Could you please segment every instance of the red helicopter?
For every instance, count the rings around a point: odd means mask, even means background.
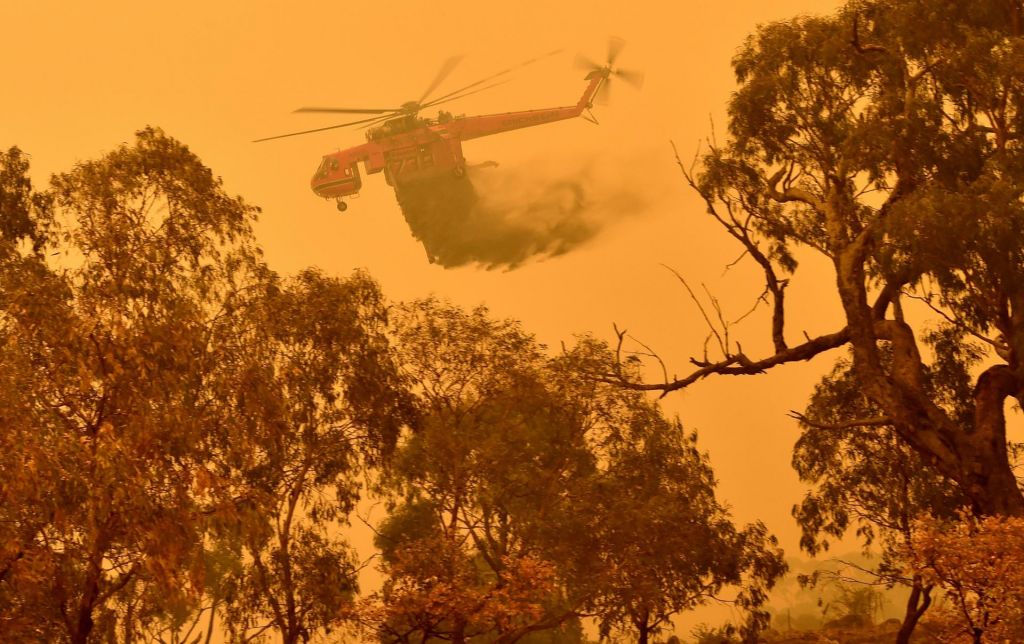
[[[365,143],[324,156],[311,182],[312,191],[326,199],[335,199],[340,212],[348,209],[344,198],[358,193],[363,185],[357,163],[362,162],[367,173],[374,174],[383,171],[388,184],[397,189],[404,185],[447,174],[462,178],[466,172],[466,164],[462,149],[462,141],[581,116],[592,122],[597,122],[589,112],[595,99],[606,96],[610,77],[618,77],[639,88],[644,76],[638,72],[614,68],[613,65],[624,45],[623,41],[614,38],[610,41],[606,63],[599,65],[579,56],[576,63],[590,69],[585,79],[589,82],[576,105],[475,116],[455,116],[443,110],[433,119],[420,117],[419,112],[499,85],[505,81],[484,85],[512,71],[558,52],[554,52],[502,71],[428,101],[429,97],[453,70],[461,58],[454,57],[447,60],[419,100],[408,102],[397,108],[379,109],[303,107],[296,112],[374,114],[369,118],[325,127],[258,139],[258,142],[359,125],[367,129]]]

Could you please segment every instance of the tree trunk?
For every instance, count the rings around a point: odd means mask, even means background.
[[[649,640],[651,628],[650,621],[650,610],[645,608],[638,614],[634,614],[632,621],[638,630],[638,644],[647,644]]]
[[[75,630],[71,635],[70,640],[72,644],[86,644],[89,635],[93,626],[93,620],[91,616],[91,611],[81,613],[77,621]]]
[[[645,623],[639,626],[638,644],[648,644],[649,636],[649,626]]]
[[[913,632],[918,622],[930,605],[931,601],[931,586],[922,587],[920,576],[915,575],[914,582],[906,606],[905,616],[896,637],[896,644],[909,644]]]
[[[216,599],[212,602],[210,617],[204,642],[204,644],[210,644],[214,630],[217,606],[220,600]]]
[[[1004,408],[1006,398],[1019,395],[1021,387],[1019,377],[1009,365],[996,365],[986,370],[979,376],[974,393],[974,433],[967,437],[969,461],[965,464],[968,493],[977,514],[1024,516],[1024,500],[1009,461],[1007,450],[1006,423]]]
[[[71,644],[86,644],[94,625],[92,616],[99,593],[99,582],[102,572],[99,556],[94,556],[90,562],[83,594],[78,604],[77,614],[70,637]]]
[[[970,433],[956,423],[928,395],[924,377],[924,365],[911,328],[901,320],[878,320],[867,302],[866,277],[862,244],[847,243],[836,237],[834,244],[842,249],[835,259],[837,285],[849,330],[855,373],[865,393],[891,420],[893,426],[905,442],[925,457],[939,472],[957,483],[980,515],[1024,516],[1024,498],[1011,469],[1006,449],[1005,417],[1002,408],[1006,398],[1019,392],[1019,380],[1007,364],[990,368],[979,377],[975,391],[974,432]],[[891,342],[893,356],[891,368],[883,367],[878,345],[880,339]]]
[[[452,634],[452,644],[465,644],[466,640],[465,631],[466,624],[465,620],[459,619],[456,624]]]

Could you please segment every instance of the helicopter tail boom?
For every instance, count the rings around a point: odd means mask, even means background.
[[[454,119],[447,127],[448,132],[459,139],[466,140],[504,132],[578,117],[591,106],[595,95],[603,83],[607,81],[607,74],[602,71],[593,71],[587,76],[588,84],[577,105],[542,109],[519,111]]]

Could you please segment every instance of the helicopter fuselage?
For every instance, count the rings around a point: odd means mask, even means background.
[[[577,105],[464,117],[442,113],[438,119],[422,119],[413,114],[400,116],[368,131],[366,143],[324,156],[318,169],[311,181],[311,187],[318,196],[340,200],[359,193],[362,185],[358,164],[362,163],[367,174],[384,173],[387,184],[395,187],[444,175],[462,176],[466,171],[461,142],[481,137],[573,118],[580,116],[591,106],[595,94],[608,77],[607,70],[594,70],[586,78],[589,82]]]

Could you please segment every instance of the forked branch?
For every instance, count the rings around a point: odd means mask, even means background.
[[[696,369],[683,377],[664,378],[663,382],[648,384],[632,380],[621,368],[616,368],[613,373],[603,374],[602,381],[623,385],[636,390],[659,391],[664,394],[684,388],[710,375],[749,375],[761,373],[781,364],[808,360],[819,354],[839,347],[849,342],[850,334],[848,328],[813,338],[806,335],[803,343],[790,348],[784,337],[785,313],[785,290],[789,283],[789,279],[780,279],[772,260],[762,249],[755,237],[754,223],[765,218],[767,214],[748,212],[743,217],[737,210],[749,211],[751,204],[742,200],[736,204],[728,203],[729,198],[711,194],[699,186],[693,166],[685,167],[673,142],[676,161],[686,181],[705,201],[707,213],[744,247],[743,258],[748,255],[761,267],[765,277],[765,289],[758,297],[757,303],[771,295],[772,305],[771,331],[774,354],[758,359],[752,359],[744,353],[739,343],[731,344],[728,334],[729,327],[714,297],[708,294],[716,313],[717,325],[684,278],[674,270],[666,266],[681,282],[696,305],[719,346],[721,359],[709,360],[706,350],[703,359],[690,359]],[[789,197],[779,191],[778,196],[781,201],[800,200],[793,190],[794,167],[787,167],[765,180],[771,191],[778,192],[777,185],[783,181],[783,190],[789,192]],[[617,332],[618,342],[616,357],[621,356],[625,334]],[[718,205],[725,200],[721,211]],[[662,362],[663,374],[667,373]]]
[[[781,364],[808,360],[823,352],[842,346],[849,341],[849,331],[845,328],[837,332],[812,338],[801,344],[758,360],[751,360],[740,350],[719,361],[711,363],[695,360],[690,360],[699,368],[684,377],[661,383],[647,383],[634,382],[624,378],[621,371],[614,374],[607,374],[599,380],[643,391],[659,391],[667,393],[685,388],[702,379],[712,375],[750,375],[762,373]]]

